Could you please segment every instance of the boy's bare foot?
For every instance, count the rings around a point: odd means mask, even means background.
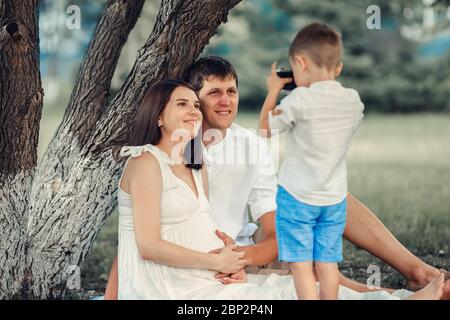
[[[437,276],[429,283],[422,289],[416,292],[407,298],[407,300],[438,300],[442,298],[444,287],[444,274],[440,272],[438,276]]]

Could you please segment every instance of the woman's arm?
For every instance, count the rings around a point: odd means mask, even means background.
[[[117,256],[116,256],[111,267],[104,296],[104,300],[117,300],[118,298],[118,261]]]
[[[243,267],[247,262],[244,258],[244,253],[232,251],[233,246],[228,246],[223,249],[220,254],[214,254],[195,251],[161,239],[160,228],[160,214],[162,183],[162,178],[158,162],[152,154],[146,153],[139,157],[131,159],[127,167],[129,171],[127,178],[133,206],[134,221],[136,241],[140,254],[143,259],[150,260],[162,264],[175,267],[185,268],[208,269],[231,273],[236,271]]]
[[[260,228],[262,235],[261,240],[255,244],[246,246],[239,246],[234,250],[237,251],[245,252],[245,254],[247,265],[256,266],[262,266],[270,263],[276,261],[278,254],[277,242],[276,241],[275,225],[274,221],[275,217],[275,212],[268,212],[259,218]],[[224,232],[217,230],[216,234],[226,245],[233,244],[234,240]]]
[[[260,225],[261,239],[256,244],[244,246],[240,246],[235,249],[235,251],[245,252],[245,254],[247,265],[256,266],[262,266],[276,261],[278,254],[275,229],[275,211],[265,213],[259,220]],[[216,234],[224,243],[226,245],[234,244],[235,242],[230,236],[220,230],[216,230]],[[218,249],[211,251],[214,252],[218,252]]]

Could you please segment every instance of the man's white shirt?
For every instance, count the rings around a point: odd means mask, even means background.
[[[252,219],[256,222],[263,214],[276,210],[276,203],[277,181],[275,168],[266,142],[248,129],[232,124],[227,130],[224,139],[218,143],[209,146],[203,150],[203,159],[208,171],[209,179],[209,200],[211,207],[211,213],[220,230],[226,233],[240,245],[248,245],[253,243],[251,237],[257,229],[256,224],[250,222],[248,215],[250,212]]]
[[[278,183],[297,199],[307,204],[320,206],[336,204],[342,201],[347,195],[347,182],[346,155],[350,145],[352,137],[363,117],[364,106],[356,90],[342,87],[338,81],[320,81],[313,84],[309,87],[298,87],[282,100],[278,106],[269,114],[269,124],[272,134],[286,131],[286,149],[284,159],[279,171]]]

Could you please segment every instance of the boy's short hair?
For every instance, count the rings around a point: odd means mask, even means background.
[[[289,57],[292,58],[297,54],[306,53],[318,67],[325,67],[329,70],[334,70],[341,61],[342,49],[342,45],[341,34],[331,27],[321,22],[315,22],[308,25],[299,31],[292,43],[289,50]]]
[[[220,57],[216,56],[207,56],[199,59],[195,62],[185,71],[184,80],[190,83],[198,93],[203,86],[205,80],[206,80],[210,77],[215,77],[223,80],[231,77],[236,80],[236,86],[238,83],[238,77],[236,71],[230,62]]]

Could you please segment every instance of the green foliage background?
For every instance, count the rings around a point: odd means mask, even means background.
[[[266,92],[266,78],[272,62],[277,61],[279,66],[289,67],[287,55],[289,45],[297,32],[308,23],[319,20],[334,26],[342,33],[344,45],[344,70],[339,80],[344,84],[359,91],[366,106],[366,112],[449,112],[450,106],[447,96],[450,89],[450,0],[288,0],[243,0],[229,14],[227,23],[221,25],[202,55],[219,55],[229,60],[236,66],[240,79],[240,109],[257,111],[262,103]],[[78,68],[101,13],[106,0],[89,1],[85,0],[41,0],[40,8],[41,67],[46,95],[45,108],[51,108],[53,112],[62,113],[73,87]],[[140,18],[125,44],[113,79],[111,97],[117,92],[133,65],[138,51],[145,42],[153,27],[161,1],[146,1]],[[66,9],[70,5],[79,5],[81,12],[81,30],[69,30],[65,27]],[[373,13],[366,13],[371,4],[380,7],[381,29],[370,30],[367,26],[367,20]],[[433,10],[434,22],[432,26],[426,26],[426,12]],[[52,39],[56,39],[52,46],[48,46]]]
[[[450,54],[446,54],[428,58],[420,56],[420,47],[424,42],[448,29],[448,24],[441,24],[417,41],[408,40],[400,31],[405,26],[417,26],[417,21],[406,19],[403,13],[406,7],[411,10],[415,10],[416,17],[422,17],[423,6],[422,1],[369,1],[365,0],[353,1],[277,0],[245,0],[231,12],[228,23],[222,26],[205,51],[204,55],[213,54],[222,56],[228,59],[237,67],[241,82],[240,90],[242,107],[253,110],[258,109],[262,102],[266,93],[265,80],[272,62],[277,60],[279,65],[289,67],[287,56],[288,48],[295,35],[304,25],[317,20],[325,22],[335,27],[342,33],[344,46],[344,71],[340,79],[344,85],[354,88],[359,91],[366,106],[366,111],[391,112],[450,111],[450,104],[447,98],[450,87]],[[381,30],[368,30],[366,23],[370,14],[366,13],[367,8],[374,4],[381,8]]]

